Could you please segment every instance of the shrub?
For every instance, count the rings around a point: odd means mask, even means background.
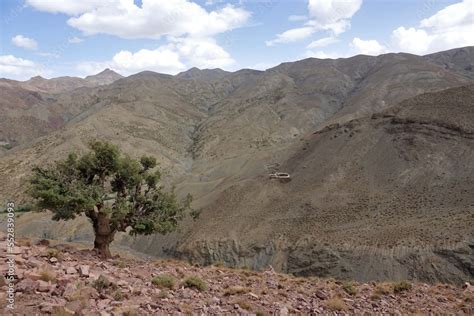
[[[378,284],[375,289],[374,293],[380,296],[383,295],[387,295],[391,293],[392,289],[389,284],[384,283],[382,284]]]
[[[55,282],[56,280],[56,279],[55,275],[51,272],[47,270],[44,270],[40,272],[40,280],[47,282]]]
[[[205,282],[200,278],[196,276],[192,276],[187,278],[184,280],[184,286],[188,288],[194,288],[200,291],[203,291],[207,289],[207,286]]]
[[[47,257],[50,258],[54,257],[55,258],[59,260],[61,257],[61,250],[54,248],[49,248],[47,251]]]
[[[101,275],[100,275],[98,279],[93,282],[92,286],[99,292],[110,289],[114,290],[117,288],[116,284],[107,279],[105,276]]]
[[[352,283],[348,282],[348,283],[343,284],[342,288],[347,294],[352,295],[352,296],[357,294],[357,289]]]
[[[124,261],[118,260],[117,260],[113,262],[113,265],[117,267],[122,269],[127,267],[127,265]]]
[[[402,281],[397,283],[396,282],[393,286],[393,289],[394,293],[400,293],[402,292],[411,290],[412,286],[412,284],[407,281]]]
[[[164,274],[162,275],[156,276],[152,279],[152,283],[158,287],[160,288],[164,288],[173,289],[175,285],[175,280],[172,275]]]
[[[348,308],[348,307],[344,301],[342,299],[338,298],[331,298],[326,302],[326,306],[329,310],[336,311],[340,311],[347,310]]]
[[[224,292],[224,296],[228,296],[240,294],[245,294],[250,292],[250,289],[245,287],[239,286],[228,287]]]
[[[33,210],[33,206],[28,204],[24,204],[26,205],[22,205],[18,207],[17,207],[15,211],[18,213],[21,212],[29,212]]]

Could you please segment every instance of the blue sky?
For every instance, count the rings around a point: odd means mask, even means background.
[[[192,67],[234,70],[245,68],[265,69],[286,61],[292,61],[309,57],[324,58],[348,57],[358,54],[376,55],[391,52],[407,52],[421,55],[437,51],[474,44],[474,0],[292,0],[243,0],[237,1],[203,0],[5,0],[0,2],[1,19],[0,38],[0,77],[23,80],[35,75],[41,75],[48,78],[64,75],[83,76],[96,73],[105,68],[111,68],[125,75],[147,70],[174,74]]]

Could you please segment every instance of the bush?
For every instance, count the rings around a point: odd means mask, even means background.
[[[250,289],[245,287],[239,286],[234,286],[226,289],[224,293],[224,296],[228,296],[240,294],[245,294],[250,292]]]
[[[24,205],[22,205],[16,208],[15,212],[19,213],[20,212],[29,212],[33,210],[34,209],[32,205],[26,204]]]
[[[203,280],[196,276],[192,276],[187,278],[184,280],[184,286],[188,288],[194,288],[200,291],[203,291],[207,289],[207,285],[206,284]]]
[[[102,275],[100,275],[98,279],[93,282],[92,286],[99,292],[110,289],[112,290],[116,290],[117,288],[117,286],[112,282]]]
[[[44,270],[40,272],[40,280],[47,282],[55,282],[56,280],[56,279],[55,275],[51,272],[47,270]]]
[[[351,283],[348,282],[348,283],[343,284],[342,288],[347,294],[352,295],[352,296],[357,294],[357,290],[355,286]]]
[[[60,258],[61,260],[61,250],[60,250],[56,248],[49,248],[47,251],[47,257],[49,258],[53,258],[53,257],[59,260]]]
[[[117,260],[113,262],[113,265],[121,269],[128,267],[126,266],[128,265],[124,262],[125,261]]]
[[[394,293],[400,293],[402,292],[411,290],[412,286],[412,284],[407,281],[402,281],[397,283],[396,282],[393,286],[393,289]]]
[[[340,311],[347,310],[348,308],[348,307],[344,301],[342,299],[338,298],[331,298],[326,302],[326,306],[329,310],[336,311]]]
[[[175,280],[172,275],[164,274],[155,277],[152,279],[152,283],[160,288],[164,288],[173,289],[175,285]]]

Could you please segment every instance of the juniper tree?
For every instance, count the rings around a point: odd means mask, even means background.
[[[31,182],[30,193],[41,209],[47,209],[53,211],[53,220],[68,220],[73,219],[80,214],[85,214],[91,221],[95,234],[94,249],[103,257],[107,258],[111,256],[109,246],[117,232],[123,232],[128,229],[130,234],[135,235],[140,234],[147,235],[155,233],[166,234],[175,230],[179,223],[190,209],[191,198],[190,194],[182,201],[178,201],[174,191],[168,192],[159,184],[161,175],[156,166],[156,158],[148,156],[144,156],[137,160],[131,158],[121,153],[117,146],[106,142],[98,141],[89,142],[90,151],[80,157],[73,153],[69,154],[66,159],[57,161],[45,167],[34,167]]]

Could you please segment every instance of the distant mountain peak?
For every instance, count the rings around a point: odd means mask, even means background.
[[[200,69],[196,67],[193,67],[176,75],[176,77],[184,79],[201,79],[214,80],[219,79],[228,74],[230,73],[219,68],[211,69]]]
[[[39,75],[36,76],[32,77],[28,80],[33,81],[39,81],[48,80]]]
[[[112,70],[108,68],[107,68],[102,71],[94,75],[92,75],[85,77],[85,80],[89,82],[94,84],[101,85],[109,84],[119,79],[123,78],[123,76]]]

